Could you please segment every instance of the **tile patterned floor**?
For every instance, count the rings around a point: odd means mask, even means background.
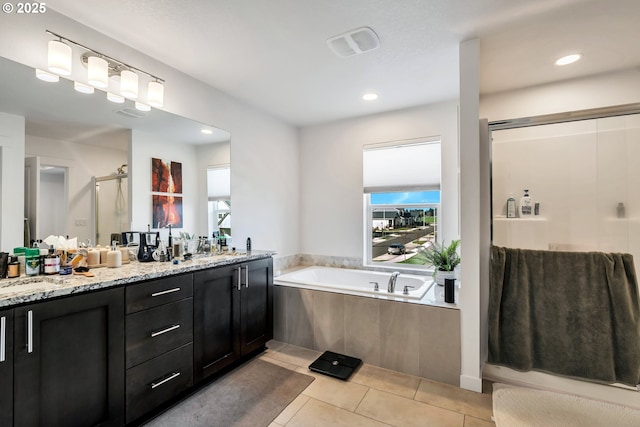
[[[449,385],[365,364],[346,382],[311,372],[308,367],[322,352],[315,351],[276,341],[269,341],[267,350],[260,358],[292,370],[314,376],[315,380],[274,420],[270,427],[382,426],[407,427],[415,426],[428,427],[491,427],[496,425],[491,421],[492,405],[490,389],[481,394],[468,391]]]

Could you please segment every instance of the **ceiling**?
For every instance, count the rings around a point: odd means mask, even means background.
[[[485,94],[630,68],[640,69],[640,0],[232,0],[83,0],[52,0],[47,6],[154,58],[296,126],[308,125],[458,98],[459,87],[459,42],[479,36],[481,42],[480,77],[481,92]],[[378,49],[347,58],[338,58],[325,44],[328,38],[362,26],[369,26],[379,35],[381,45]],[[576,51],[584,55],[580,62],[561,68],[552,64],[559,56]],[[362,94],[373,91],[380,95],[376,101],[362,101]]]

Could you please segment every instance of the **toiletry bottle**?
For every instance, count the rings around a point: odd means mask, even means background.
[[[40,272],[40,256],[38,248],[27,248],[25,255],[25,274],[28,276],[37,276]]]
[[[530,216],[532,213],[532,201],[528,193],[528,192],[527,188],[526,190],[525,188],[523,197],[520,200],[520,215],[521,217]]]
[[[112,248],[107,253],[106,259],[106,263],[107,267],[112,268],[118,268],[122,266],[122,253],[118,250],[117,245],[117,241],[112,241]]]
[[[621,202],[619,202],[617,206],[617,218],[624,218],[626,214],[625,211],[625,207],[623,203]]]
[[[20,276],[20,264],[18,260],[17,256],[11,256],[10,261],[8,265],[7,278],[16,278]]]
[[[515,218],[516,216],[516,203],[515,199],[511,193],[509,197],[507,200],[507,218]]]
[[[251,245],[252,247],[251,239],[249,236],[247,239],[246,246],[246,250],[247,252],[251,252]]]
[[[48,251],[48,253],[44,258],[44,274],[51,275],[59,273],[60,269],[60,260],[59,256],[55,252],[54,245],[51,245]]]

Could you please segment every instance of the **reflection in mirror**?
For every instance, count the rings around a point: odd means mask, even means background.
[[[208,205],[208,236],[216,234],[226,240],[231,237],[231,211],[230,188],[230,165],[211,166],[207,171]]]
[[[128,185],[127,176],[123,168],[127,165],[122,165],[118,170],[116,175],[106,176],[94,178],[95,218],[95,243],[102,246],[109,245],[114,241],[121,243],[121,232],[129,231],[128,208]]]
[[[55,215],[57,223],[46,229],[34,229],[30,239],[44,239],[49,234],[68,235],[82,241],[97,242],[96,233],[100,234],[99,243],[107,243],[112,233],[117,233],[122,229],[140,228],[151,222],[151,189],[147,182],[150,176],[150,157],[184,157],[183,166],[191,175],[191,194],[185,194],[185,215],[189,220],[184,231],[201,234],[207,232],[208,199],[199,190],[206,191],[206,172],[210,165],[230,164],[229,149],[230,136],[228,132],[156,109],[146,112],[137,111],[130,100],[117,105],[108,101],[104,92],[97,90],[91,95],[81,94],[73,90],[73,82],[62,78],[58,83],[47,83],[36,79],[34,69],[0,57],[0,112],[25,118],[24,156],[46,159],[41,164],[66,169],[66,188],[53,190],[47,193],[59,203],[66,203],[65,215]],[[129,163],[128,178],[120,180],[122,195],[117,190],[117,179],[101,182],[98,211],[95,207],[93,177],[111,177],[118,175],[117,167]],[[3,208],[3,227],[20,227],[24,219],[22,215],[7,221]],[[30,195],[25,194],[25,209],[41,192]],[[42,214],[36,213],[32,222],[43,224]],[[116,209],[116,200],[124,196],[125,206]],[[102,220],[110,218],[114,225],[103,225]],[[207,148],[226,144],[226,149]],[[213,132],[208,134],[200,132],[205,127]],[[108,207],[112,211],[102,212],[102,206]],[[0,150],[4,140],[0,137]],[[23,242],[14,242],[15,247]],[[112,184],[114,189],[106,190]]]

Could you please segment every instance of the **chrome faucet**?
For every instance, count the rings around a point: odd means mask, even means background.
[[[398,271],[392,273],[389,279],[388,286],[388,293],[394,293],[395,291],[395,287],[397,278],[400,274],[400,272],[396,272]]]

